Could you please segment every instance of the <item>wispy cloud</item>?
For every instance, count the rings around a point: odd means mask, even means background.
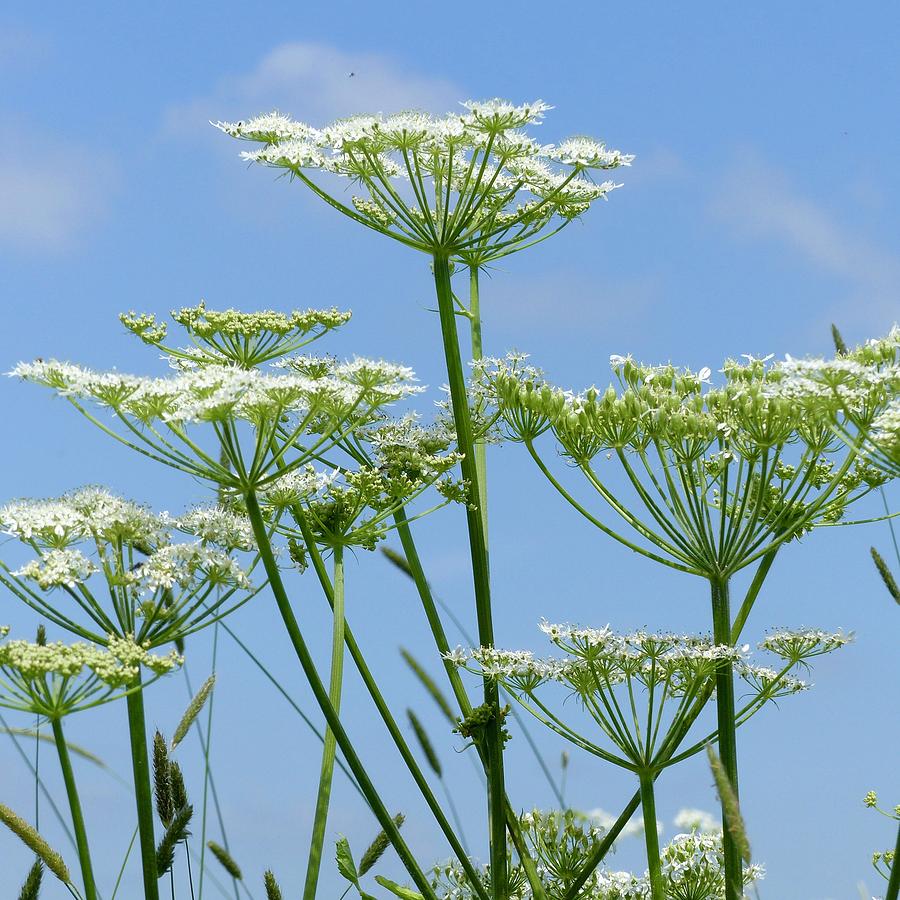
[[[0,149],[0,245],[19,251],[65,251],[77,246],[105,215],[118,179],[116,167],[110,158],[59,140],[42,142],[19,142]]]
[[[184,135],[204,130],[208,120],[245,117],[278,107],[299,119],[317,122],[355,113],[416,108],[442,113],[463,99],[460,89],[448,80],[428,77],[409,70],[393,59],[376,53],[352,53],[321,43],[293,42],[274,47],[251,71],[224,79],[208,94],[171,108],[165,113],[164,128],[170,134]]]
[[[816,271],[839,279],[850,292],[846,302],[840,305],[845,310],[852,302],[854,313],[875,320],[895,312],[900,304],[900,257],[860,234],[822,204],[800,193],[792,186],[784,173],[752,157],[747,157],[726,174],[714,194],[710,208],[715,217],[731,226],[737,235],[755,240],[767,240],[782,245]]]

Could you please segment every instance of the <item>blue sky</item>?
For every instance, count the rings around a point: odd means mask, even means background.
[[[556,107],[541,128],[546,141],[586,132],[637,156],[620,192],[551,242],[503,262],[483,285],[486,349],[525,349],[561,383],[575,387],[606,380],[609,353],[715,368],[728,355],[829,352],[832,320],[852,343],[887,330],[900,312],[900,195],[897,46],[900,10],[892,3],[757,4],[739,9],[720,4],[626,6],[455,3],[451,7],[351,1],[342,5],[247,4],[58,4],[0,14],[0,262],[2,277],[1,367],[38,356],[151,372],[159,362],[123,334],[115,314],[129,308],[159,312],[206,298],[212,307],[347,306],[355,319],[322,350],[382,356],[412,364],[435,398],[443,377],[427,260],[355,227],[271,172],[245,169],[233,143],[207,125],[209,119],[242,117],[276,107],[314,123],[354,112],[423,107],[441,113],[467,97],[542,98]],[[756,856],[770,868],[761,896],[821,900],[851,897],[863,878],[874,888],[868,854],[892,842],[889,825],[860,804],[870,787],[897,803],[897,618],[866,556],[870,543],[890,549],[886,524],[820,532],[782,554],[749,625],[751,638],[773,625],[843,626],[858,632],[857,644],[816,668],[816,690],[759,716],[742,734],[744,803]],[[491,451],[492,534],[499,640],[511,646],[540,646],[535,623],[543,616],[623,627],[704,628],[707,600],[692,579],[645,565],[568,514],[513,445]],[[272,864],[295,894],[301,877],[319,750],[290,712],[223,636],[215,717],[214,763],[233,850],[249,876]],[[203,490],[128,454],[82,424],[65,405],[10,379],[0,384],[5,419],[0,496],[41,495],[96,481],[173,511],[202,498]],[[380,558],[363,553],[348,574],[350,618],[399,712],[411,702],[438,736],[441,723],[407,678],[396,648],[428,646],[408,584]],[[446,853],[387,746],[357,682],[349,678],[347,716],[392,805],[410,814],[410,840],[426,861]],[[422,523],[423,552],[435,587],[464,616],[470,609],[462,518],[449,511]],[[81,768],[103,884],[109,885],[130,830],[128,796],[108,775]],[[312,710],[270,606],[262,597],[232,622]],[[570,796],[615,812],[632,792],[627,780],[579,757],[570,768]],[[125,772],[123,710],[113,708],[71,720],[71,734]],[[698,762],[664,778],[659,807],[668,827],[679,806],[714,807],[709,775]],[[445,734],[441,745],[453,790],[476,839],[482,824],[477,782]],[[513,801],[524,807],[552,802],[520,740],[510,750]],[[329,833],[345,832],[360,850],[375,828],[345,784],[339,782]],[[327,622],[314,583],[299,578],[294,586],[313,642],[325,654]],[[187,692],[178,678],[154,687],[150,717],[171,731]],[[7,894],[24,876],[28,858],[11,837],[0,835],[0,886]],[[31,791],[25,778],[5,778],[2,800],[26,811]],[[190,668],[196,682],[210,665],[207,635],[192,642]],[[0,620],[30,630],[32,621],[8,599]],[[623,844],[612,865],[639,866],[638,847]],[[4,771],[22,773],[11,746],[0,743]],[[184,759],[200,794],[196,752]],[[554,760],[562,747],[543,734],[541,744]]]

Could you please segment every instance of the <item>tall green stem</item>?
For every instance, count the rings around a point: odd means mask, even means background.
[[[448,257],[437,252],[433,257],[433,267],[453,415],[459,451],[464,455],[461,464],[463,478],[469,483],[472,496],[477,502],[481,494],[465,379],[460,352]],[[505,816],[505,784],[503,764],[503,744],[498,687],[494,679],[484,678],[484,703],[494,714],[484,728],[484,742],[488,783],[488,816],[493,895],[497,900],[508,898],[507,848]],[[474,586],[479,641],[482,647],[494,646],[487,544],[481,510],[467,508],[467,520]]]
[[[159,900],[153,813],[154,808],[150,780],[150,769],[147,750],[145,716],[142,690],[135,690],[127,695],[126,699],[133,770],[136,807],[140,842],[145,900]]]
[[[304,900],[314,900],[316,892],[325,837],[326,824],[328,815],[335,762],[336,742],[333,730],[328,726],[324,739],[318,793],[304,889]],[[336,714],[340,712],[343,671],[345,628],[343,547],[335,546],[333,558],[333,611],[332,652],[329,691],[329,700]]]
[[[73,828],[75,834],[86,900],[96,900],[97,896],[84,820],[69,753],[64,736],[61,719],[53,719],[51,723],[69,803]]]
[[[384,830],[410,876],[422,894],[429,900],[437,899],[428,879],[415,860],[373,784],[331,703],[300,629],[289,600],[270,542],[265,522],[255,493],[251,491],[244,495],[247,509],[257,545],[271,589],[293,648],[328,726],[334,733],[336,742],[379,823]]]
[[[660,865],[660,852],[655,803],[654,786],[654,779],[651,773],[641,772],[640,777],[640,794],[644,823],[644,830],[651,890],[652,900],[667,900]]]
[[[483,356],[482,333],[482,323],[480,314],[479,265],[470,265],[469,270],[469,317],[471,337],[472,360],[480,360]],[[486,457],[486,446],[483,440],[478,440],[475,444],[475,462],[478,475],[478,507],[481,514],[483,531],[485,536],[485,545],[488,546],[488,519]]]
[[[716,699],[719,754],[725,770],[736,796],[739,790],[737,757],[733,663],[729,660],[722,660],[717,664],[716,679]],[[714,639],[717,644],[732,644],[732,630],[728,578],[710,579]],[[723,846],[725,869],[725,900],[740,900],[743,892],[742,862],[740,852],[734,840],[730,829],[726,827],[723,833]],[[726,814],[724,801],[722,808],[724,822]]]

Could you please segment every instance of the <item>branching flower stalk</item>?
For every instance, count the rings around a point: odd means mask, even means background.
[[[275,113],[244,122],[217,124],[226,134],[261,144],[260,149],[241,154],[248,160],[284,169],[348,218],[431,256],[462,473],[473,501],[467,515],[479,638],[484,647],[493,645],[486,521],[482,450],[476,451],[467,401],[456,324],[457,304],[449,278],[454,260],[476,267],[546,239],[619,185],[609,181],[597,184],[584,175],[629,164],[632,158],[591,139],[573,138],[555,146],[542,146],[520,129],[540,122],[548,106],[540,101],[517,106],[496,100],[464,103],[466,113],[437,118],[416,112],[388,117],[360,116],[317,129]],[[502,741],[496,686],[484,680],[484,704],[498,713],[483,733],[494,896],[501,900],[509,893],[502,872],[506,858],[505,796]],[[314,173],[351,179],[366,195],[353,197],[353,207],[346,205],[310,176]],[[477,314],[477,289],[472,297]]]
[[[153,655],[132,640],[121,639],[111,634],[107,650],[86,644],[34,643],[19,640],[0,643],[0,706],[34,714],[50,722],[67,796],[86,900],[96,900],[97,892],[84,817],[62,723],[65,716],[125,697],[141,696],[141,667],[148,667],[158,678],[182,662],[175,652],[163,657]],[[0,629],[1,636],[7,629]]]
[[[481,676],[498,680],[524,708],[546,726],[580,748],[637,776],[644,815],[649,877],[653,900],[664,900],[655,812],[654,783],[661,771],[696,754],[718,736],[716,729],[677,754],[703,706],[702,699],[721,659],[730,659],[750,690],[736,714],[735,728],[750,718],[767,703],[805,689],[807,685],[790,674],[793,669],[807,666],[809,660],[845,645],[851,638],[840,632],[832,634],[814,630],[772,632],[759,646],[781,658],[778,671],[746,662],[746,650],[692,636],[640,632],[620,636],[609,630],[542,623],[541,628],[566,656],[541,660],[528,651],[504,651],[491,648],[451,652],[450,660]],[[578,726],[571,724],[544,699],[548,685],[560,684],[599,728],[601,741],[583,735]]]
[[[498,426],[508,438],[523,443],[542,472],[564,499],[603,532],[652,560],[708,580],[712,605],[713,641],[725,645],[732,640],[733,621],[728,586],[733,574],[761,560],[760,571],[767,571],[765,560],[781,546],[820,525],[838,522],[848,506],[882,484],[888,478],[863,455],[861,431],[876,418],[891,396],[879,382],[854,395],[852,416],[838,403],[801,406],[785,389],[790,377],[783,365],[769,366],[767,360],[725,361],[723,388],[708,387],[711,372],[636,364],[629,356],[610,359],[619,385],[602,392],[593,387],[578,396],[555,387],[518,355],[502,360],[487,360],[478,368],[471,396],[487,426]],[[544,463],[536,442],[546,431],[553,434],[563,455],[577,468],[604,503],[637,537],[627,538],[575,499]],[[738,789],[732,661],[723,658],[716,669],[719,752],[731,783]],[[740,858],[727,832],[724,841],[729,886],[726,900],[738,900],[740,888]],[[618,461],[620,484],[597,463],[604,457]],[[856,429],[856,439],[839,440],[837,430]],[[745,622],[750,608],[742,608],[737,618]]]
[[[108,404],[129,434],[138,433],[154,457],[225,488],[239,510],[242,503],[249,515],[255,504],[264,511],[267,548],[273,559],[272,535],[277,532],[289,538],[292,559],[301,569],[318,544],[331,551],[348,546],[373,547],[391,527],[396,515],[434,483],[444,495],[441,504],[465,497],[464,489],[445,475],[459,460],[448,448],[453,435],[445,429],[423,429],[410,418],[390,422],[382,408],[415,391],[410,370],[364,359],[341,365],[330,359],[302,356],[278,358],[278,376],[242,368],[248,358],[221,359],[223,342],[210,350],[213,335],[226,329],[233,335],[285,326],[280,314],[213,313],[203,306],[175,314],[190,330],[195,319],[216,324],[191,335],[196,350],[171,360],[182,374],[170,379],[144,379],[110,373],[92,373],[59,364],[20,366],[16,373],[56,387],[90,416],[75,396]],[[130,315],[123,319],[148,344],[160,346],[165,331],[149,316]],[[188,432],[187,425],[211,424],[227,458],[223,465]],[[463,851],[420,772],[412,772],[456,853]],[[367,682],[389,727],[396,727],[369,674]],[[344,638],[362,672],[368,671],[348,628]],[[381,804],[368,780],[360,786],[378,816]],[[327,803],[320,804],[314,831],[323,832]],[[416,881],[414,860],[397,848]],[[349,747],[345,733],[334,734],[345,755]],[[166,455],[180,442],[185,448],[175,460]],[[330,783],[330,764],[325,762],[323,784]],[[289,528],[284,513],[289,511],[298,524]],[[285,623],[290,634],[297,625],[292,615]],[[138,447],[131,437],[118,434],[129,446]],[[303,663],[304,654],[292,633],[295,648]]]

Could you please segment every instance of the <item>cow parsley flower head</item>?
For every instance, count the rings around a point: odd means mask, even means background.
[[[177,366],[191,368],[201,365],[233,365],[243,368],[250,368],[295,352],[349,320],[351,314],[334,308],[298,310],[287,313],[269,310],[247,312],[231,309],[222,311],[210,310],[202,300],[198,305],[171,311],[171,318],[183,328],[192,344],[189,348],[172,347],[164,343],[168,330],[165,322],[158,322],[153,314],[124,313],[119,316],[125,327],[145,343],[158,348]]]
[[[11,574],[17,577],[33,580],[44,590],[56,587],[65,586],[71,588],[84,581],[97,570],[97,566],[78,550],[66,548],[54,548],[45,553],[41,558],[32,560]]]
[[[416,110],[387,115],[358,115],[316,128],[275,113],[236,123],[215,123],[225,134],[258,144],[259,148],[240,154],[245,160],[286,170],[332,206],[356,221],[418,250],[448,255],[470,265],[480,265],[526,247],[555,232],[619,186],[611,181],[598,184],[589,179],[591,169],[605,170],[630,165],[632,157],[589,138],[575,137],[553,146],[537,142],[525,129],[540,124],[550,107],[541,101],[516,105],[500,99],[463,102],[464,111],[437,117]],[[350,204],[344,203],[326,182],[333,177],[351,179],[355,188]]]
[[[35,643],[19,640],[0,642],[0,706],[56,718],[112,700],[136,684],[141,669],[145,668],[156,676],[165,675],[184,661],[174,650],[165,656],[153,655],[129,635],[124,637],[109,635],[105,648],[85,643],[65,644],[61,642]]]
[[[859,440],[843,444],[836,436],[834,405],[801,404],[785,387],[784,367],[764,357],[725,361],[722,383],[713,384],[710,366],[694,370],[670,364],[646,365],[620,353],[610,358],[616,382],[604,389],[592,386],[578,393],[555,387],[539,369],[523,363],[520,356],[483,362],[475,371],[471,397],[480,419],[510,440],[524,443],[556,489],[597,526],[644,555],[677,569],[710,578],[733,574],[780,545],[799,538],[817,526],[837,523],[851,505],[887,479],[860,450]],[[603,500],[604,518],[573,498],[563,479],[556,479],[542,458],[540,438],[547,433]],[[869,418],[885,407],[889,393],[879,388],[854,401]],[[614,459],[626,478],[612,481],[600,460]],[[609,514],[625,524],[626,534],[607,521]],[[841,365],[863,366],[859,361],[842,359]]]

